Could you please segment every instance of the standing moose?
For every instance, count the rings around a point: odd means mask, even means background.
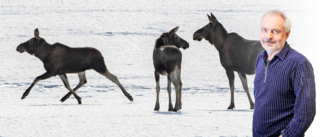
[[[182,108],[181,97],[182,84],[181,79],[181,70],[182,54],[179,48],[181,48],[185,49],[189,47],[189,43],[184,40],[177,35],[176,32],[179,28],[177,27],[173,29],[170,32],[164,33],[156,40],[153,52],[153,62],[155,70],[156,89],[157,95],[155,109],[153,110],[157,111],[160,109],[159,100],[160,85],[159,87],[160,74],[163,75],[167,76],[168,81],[167,92],[168,90],[169,100],[169,107],[168,111],[175,111],[175,112],[181,109]],[[171,100],[171,82],[174,84],[176,93],[176,100],[175,107],[173,108]]]
[[[126,97],[131,101],[133,101],[132,97],[124,88],[120,83],[117,78],[117,77],[110,73],[105,65],[103,56],[97,49],[91,48],[72,48],[62,44],[58,43],[51,45],[46,42],[45,39],[39,37],[39,32],[36,28],[34,32],[35,37],[19,45],[16,50],[21,53],[25,52],[25,51],[32,55],[34,55],[42,61],[44,65],[46,72],[42,75],[38,76],[33,82],[29,88],[25,91],[21,99],[23,99],[27,97],[30,91],[35,84],[40,81],[57,75],[61,78],[65,86],[70,92],[63,97],[60,101],[63,102],[71,96],[71,94],[76,98],[79,104],[81,104],[81,98],[74,92],[82,86],[87,82],[85,74],[85,70],[92,69],[96,71],[100,74],[106,77],[114,83],[118,85]],[[80,81],[78,85],[72,90],[70,86],[67,78],[66,73],[78,73]]]
[[[231,94],[231,102],[228,109],[232,109],[235,108],[234,101],[234,72],[235,70],[238,74],[242,83],[242,85],[248,97],[250,104],[250,109],[254,109],[254,104],[250,96],[248,88],[246,74],[255,74],[255,67],[256,61],[258,54],[264,49],[261,45],[260,41],[256,41],[250,40],[245,39],[236,33],[228,33],[221,23],[217,19],[211,12],[211,16],[208,15],[209,20],[209,24],[198,30],[194,34],[192,39],[200,41],[204,38],[208,41],[215,46],[219,53],[221,65],[225,68],[229,83]]]

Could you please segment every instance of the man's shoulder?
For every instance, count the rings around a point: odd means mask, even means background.
[[[258,54],[257,59],[258,59],[262,57],[267,57],[268,55],[266,51],[267,50],[263,50]]]
[[[305,55],[304,55],[296,50],[292,48],[291,48],[289,52],[288,51],[287,59],[295,62],[299,64],[304,64],[306,63],[311,64]]]

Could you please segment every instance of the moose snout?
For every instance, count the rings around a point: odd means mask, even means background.
[[[189,44],[190,43],[186,42],[183,47],[183,49],[185,49],[189,48]]]
[[[23,53],[25,50],[20,44],[16,49],[18,52]]]
[[[202,38],[198,33],[194,33],[193,38],[193,40],[196,40],[201,41],[202,39]]]

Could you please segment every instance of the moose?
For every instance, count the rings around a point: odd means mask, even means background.
[[[159,99],[160,85],[159,87],[160,74],[166,76],[167,76],[168,86],[167,84],[167,89],[169,97],[169,107],[168,111],[174,111],[176,112],[182,108],[181,97],[182,84],[181,77],[181,70],[182,54],[179,48],[187,49],[189,47],[189,43],[185,41],[185,40],[179,37],[176,33],[179,27],[176,27],[170,31],[166,33],[164,33],[157,39],[156,40],[153,52],[153,62],[155,70],[156,90],[157,95],[156,100],[155,108],[153,109],[158,112],[160,108]],[[172,82],[175,88],[176,94],[176,101],[174,109],[171,100],[171,82]]]
[[[124,95],[131,101],[133,101],[132,97],[124,88],[118,80],[117,77],[109,72],[105,64],[104,59],[101,53],[97,49],[88,47],[84,48],[72,48],[60,43],[56,43],[52,45],[46,42],[43,38],[39,37],[39,30],[35,28],[34,33],[35,37],[19,45],[16,50],[21,53],[26,52],[37,57],[43,62],[46,72],[43,74],[35,78],[35,79],[28,89],[25,91],[21,99],[26,98],[35,84],[40,81],[49,78],[53,76],[59,75],[65,86],[69,91],[60,101],[63,102],[66,100],[72,95],[76,98],[79,104],[81,104],[81,98],[74,92],[85,84],[87,83],[85,72],[87,70],[92,69],[104,76],[120,87]],[[66,73],[77,73],[79,77],[80,81],[78,85],[73,89],[70,87]]]
[[[220,62],[224,68],[228,77],[231,94],[231,101],[228,109],[232,109],[235,108],[234,99],[234,79],[235,77],[234,72],[235,70],[238,74],[242,83],[242,85],[246,93],[249,100],[250,105],[250,109],[254,109],[254,104],[250,96],[248,87],[247,82],[246,74],[250,75],[255,74],[255,69],[256,61],[258,54],[264,49],[261,45],[260,41],[248,40],[242,37],[236,33],[228,33],[222,24],[221,24],[211,12],[211,16],[207,15],[210,22],[202,28],[196,31],[193,35],[193,39],[200,41],[204,38],[205,39],[215,46],[219,53],[220,58]]]

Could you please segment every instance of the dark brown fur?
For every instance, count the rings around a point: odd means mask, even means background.
[[[181,68],[182,54],[179,48],[181,48],[185,49],[189,47],[189,44],[175,33],[178,29],[178,27],[177,27],[168,32],[169,33],[164,33],[156,40],[155,45],[153,52],[153,62],[155,70],[155,77],[157,86],[156,87],[157,96],[155,108],[154,110],[157,111],[160,109],[159,100],[159,95],[160,89],[159,82],[160,78],[159,74],[167,76],[168,80],[168,87],[167,87],[169,98],[169,111],[177,111],[181,109],[182,107],[181,98],[181,94],[182,84],[180,74],[181,76]],[[174,108],[173,108],[171,100],[171,82],[174,84],[176,93],[176,103]]]
[[[221,65],[225,68],[228,79],[231,92],[231,102],[228,109],[232,109],[235,107],[234,102],[234,71],[237,72],[241,80],[243,87],[247,94],[250,104],[250,108],[252,109],[254,108],[254,104],[250,96],[247,84],[246,74],[255,74],[255,68],[256,60],[258,55],[263,49],[260,43],[260,41],[256,41],[250,40],[245,39],[236,33],[228,33],[221,23],[217,19],[211,12],[211,16],[208,15],[209,20],[209,24],[198,30],[194,34],[192,39],[200,41],[204,38],[214,45],[219,52],[220,59]]]
[[[77,100],[80,105],[81,103],[81,98],[74,92],[82,86],[87,82],[85,75],[85,70],[92,69],[103,75],[109,79],[120,87],[124,94],[129,100],[133,101],[132,97],[123,87],[118,80],[116,76],[112,75],[108,70],[104,62],[104,59],[102,55],[97,49],[91,48],[72,48],[62,44],[58,43],[51,45],[47,43],[44,39],[39,37],[39,32],[37,28],[34,32],[35,37],[21,44],[17,47],[17,51],[21,53],[25,51],[32,55],[34,55],[42,61],[44,65],[46,72],[42,75],[38,76],[31,85],[25,92],[22,97],[23,100],[29,93],[32,88],[38,81],[42,80],[58,75],[62,80],[65,86],[70,92],[61,99],[62,102],[69,98],[72,93]],[[71,90],[66,74],[68,73],[78,73],[80,81],[77,87]]]

